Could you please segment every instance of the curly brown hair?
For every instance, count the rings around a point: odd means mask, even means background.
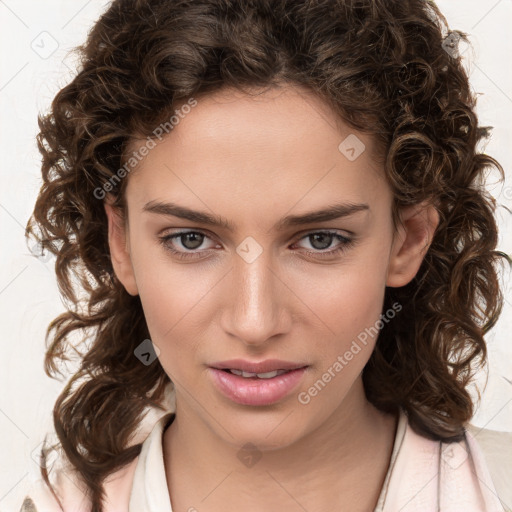
[[[362,375],[368,400],[382,411],[405,410],[414,429],[427,437],[449,441],[460,439],[475,407],[467,388],[476,370],[486,362],[485,333],[496,323],[503,301],[496,266],[497,259],[509,257],[497,250],[496,203],[484,189],[485,169],[496,168],[504,180],[503,168],[493,157],[477,152],[477,143],[488,134],[488,128],[479,126],[467,75],[453,43],[468,36],[461,31],[452,31],[432,0],[114,0],[78,49],[82,61],[77,76],[56,95],[48,113],[39,116],[38,146],[42,156],[43,183],[26,233],[55,255],[58,285],[68,310],[51,322],[46,333],[45,372],[53,378],[75,349],[82,360],[55,403],[53,415],[61,450],[86,483],[94,512],[102,511],[103,479],[138,456],[142,444],[130,445],[130,439],[149,408],[160,408],[169,379],[159,363],[143,366],[133,353],[140,341],[150,337],[139,297],[129,295],[114,273],[109,253],[107,220],[102,199],[107,184],[118,208],[124,212],[124,193],[128,178],[113,180],[125,162],[127,144],[136,137],[155,138],[154,129],[188,99],[232,86],[244,92],[253,87],[271,87],[281,83],[300,85],[314,92],[349,126],[373,136],[382,149],[386,177],[394,193],[393,218],[396,228],[400,208],[427,200],[435,204],[441,220],[416,278],[403,288],[386,288],[384,310],[398,300],[404,311],[381,329],[376,347]],[[83,352],[68,339],[76,332],[82,334]],[[43,451],[42,476],[50,486]]]

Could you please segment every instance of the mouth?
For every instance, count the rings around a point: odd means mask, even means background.
[[[287,361],[278,359],[269,359],[259,362],[241,359],[231,359],[233,360],[222,361],[210,364],[210,367],[217,370],[228,371],[235,375],[247,378],[255,377],[264,379],[267,378],[272,378],[281,374],[291,371],[307,367],[307,363]]]
[[[288,373],[295,370],[288,370],[282,369],[266,372],[259,373],[251,372],[247,372],[242,370],[236,369],[220,369],[222,371],[248,379],[271,379],[280,375]]]
[[[263,372],[249,372],[236,368],[218,368],[210,367],[209,375],[216,390],[231,401],[239,404],[253,406],[264,406],[273,404],[282,400],[288,396],[301,384],[307,371],[308,365],[289,369],[281,368]]]

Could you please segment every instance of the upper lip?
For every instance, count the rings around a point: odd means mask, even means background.
[[[236,369],[247,372],[254,373],[264,373],[279,370],[291,370],[301,368],[309,365],[276,359],[270,359],[259,362],[254,362],[241,359],[234,359],[232,360],[217,362],[210,365],[212,368],[221,369]]]

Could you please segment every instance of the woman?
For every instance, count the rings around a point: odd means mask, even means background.
[[[474,373],[486,360],[485,334],[497,320],[503,303],[495,265],[504,255],[498,251],[493,201],[481,185],[487,167],[503,168],[492,157],[475,152],[477,143],[486,135],[474,112],[475,101],[455,46],[462,33],[447,33],[445,20],[431,1],[353,1],[115,0],[95,25],[81,51],[84,64],[77,77],[58,93],[48,114],[40,118],[43,184],[28,231],[57,256],[57,276],[70,310],[52,322],[45,369],[51,375],[69,350],[71,332],[93,333],[82,353],[82,364],[55,403],[54,422],[59,441],[56,467],[46,463],[50,448],[42,449],[42,480],[27,497],[21,510],[154,511],[308,510],[394,511],[502,511],[510,507],[511,436],[469,430],[474,406],[468,388]]]

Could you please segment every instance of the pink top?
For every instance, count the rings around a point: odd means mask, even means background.
[[[465,440],[458,443],[443,443],[430,440],[415,433],[409,425],[405,414],[401,411],[389,468],[374,512],[512,512],[512,433],[501,433],[490,431],[479,431],[474,427],[469,427]],[[162,434],[175,416],[172,410],[159,418],[143,443],[140,455],[130,464],[107,479],[105,486],[107,498],[106,512],[172,512],[164,465],[162,446]],[[90,512],[90,505],[69,471],[60,471],[53,480],[66,512]],[[55,499],[41,480],[37,480],[31,488],[20,512],[62,512]],[[493,456],[491,460],[486,460],[482,446],[486,446],[485,454]],[[483,442],[481,447],[475,439],[475,435]],[[494,469],[491,477],[489,461]]]

